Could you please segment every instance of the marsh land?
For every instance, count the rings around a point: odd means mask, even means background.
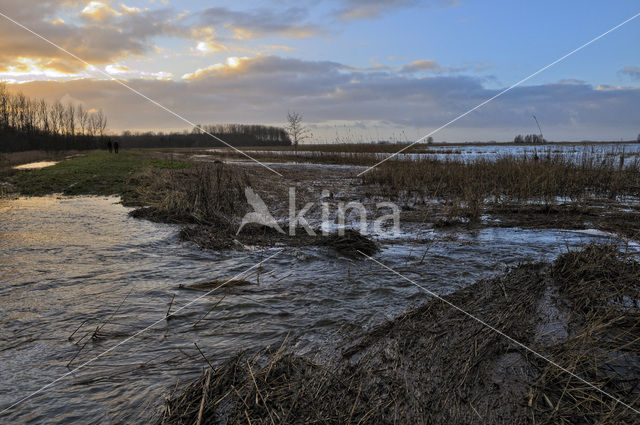
[[[416,146],[395,157],[391,146],[366,147],[242,148],[260,164],[231,149],[128,149],[116,154],[100,151],[54,154],[35,152],[7,155],[0,160],[2,234],[3,328],[1,359],[10,371],[3,383],[26,395],[89,360],[93,363],[75,372],[54,392],[43,392],[8,414],[15,421],[30,420],[185,424],[248,423],[634,423],[640,403],[640,262],[640,144],[552,144],[541,146],[500,145]],[[256,209],[248,202],[247,188],[264,203],[284,233],[264,224],[241,225],[244,217]],[[382,203],[397,205],[399,227],[376,235],[371,224],[387,211]],[[315,235],[296,225],[290,232],[291,209],[300,212],[308,204],[304,217]],[[364,229],[358,208],[347,209],[340,220],[340,208],[357,201],[367,212]],[[15,169],[18,164],[51,160],[44,168]],[[46,366],[37,374],[25,367],[36,362]],[[117,344],[119,348],[94,361],[95,356]],[[96,406],[81,402],[90,393]],[[2,395],[3,406],[15,400]]]

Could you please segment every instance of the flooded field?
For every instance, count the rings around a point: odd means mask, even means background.
[[[568,144],[544,144],[538,145],[496,144],[442,145],[432,146],[421,144],[413,146],[409,151],[397,154],[393,153],[400,150],[405,146],[400,145],[396,148],[383,144],[384,150],[370,155],[380,160],[393,156],[395,159],[416,161],[427,159],[473,161],[480,160],[495,160],[509,155],[519,157],[526,156],[533,157],[537,156],[543,158],[548,155],[555,157],[559,156],[578,163],[585,155],[600,161],[605,160],[618,160],[622,156],[632,160],[640,155],[640,143],[612,143]],[[297,152],[299,156],[316,156],[319,160],[324,156],[342,155],[346,158],[354,156],[358,151],[348,149],[349,145],[338,145],[334,151],[330,150],[330,145],[326,145],[321,149],[307,150],[303,148]],[[247,154],[288,157],[293,155],[293,151],[277,150],[246,150]],[[212,153],[231,153],[225,148],[215,148],[208,151]],[[360,154],[367,154],[366,150]],[[340,150],[347,149],[346,153]],[[385,151],[391,148],[391,152]]]
[[[4,365],[0,385],[0,409],[4,409],[85,363],[92,362],[2,415],[3,423],[145,423],[157,413],[177,381],[179,386],[201,375],[204,362],[195,342],[214,366],[242,350],[253,351],[288,339],[299,354],[319,351],[329,355],[342,336],[371,327],[429,299],[423,291],[370,262],[348,259],[322,247],[214,251],[203,250],[178,238],[179,226],[132,219],[117,197],[84,197],[64,198],[51,196],[0,200],[0,361]],[[610,241],[609,234],[594,231],[540,230],[489,227],[472,230],[421,230],[416,224],[407,224],[398,236],[380,240],[382,252],[375,258],[440,295],[450,293],[482,278],[491,277],[519,263],[534,260],[552,260],[568,249],[592,242]],[[219,289],[184,309],[170,320],[163,320],[168,310],[175,311],[203,293],[178,288],[205,281],[230,279],[282,249],[281,253],[245,278],[252,284]],[[156,325],[132,339],[126,339],[160,320]],[[95,356],[123,343],[95,361]]]

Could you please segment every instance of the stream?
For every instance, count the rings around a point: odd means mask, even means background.
[[[0,411],[58,379],[53,385],[0,414],[1,423],[146,423],[158,414],[167,396],[200,374],[206,362],[195,343],[210,363],[219,364],[241,350],[255,351],[269,345],[280,345],[284,339],[298,352],[310,355],[320,351],[330,356],[343,335],[367,329],[429,299],[425,292],[367,260],[350,260],[326,248],[233,250],[221,252],[204,250],[178,239],[178,226],[132,219],[116,197],[46,197],[0,199]],[[460,233],[430,230],[414,235],[409,227],[401,237],[385,239],[376,259],[437,293],[448,293],[528,260],[551,260],[569,248],[610,237],[594,232],[492,228]],[[248,279],[251,285],[223,287],[208,294],[178,287],[205,281],[230,279],[279,251]],[[183,308],[170,320],[164,319],[171,303],[171,312]],[[99,326],[98,338],[90,337]]]

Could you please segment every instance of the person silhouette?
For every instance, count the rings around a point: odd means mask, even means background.
[[[115,154],[117,154],[119,149],[119,145],[118,142],[114,142],[113,145],[114,150]]]
[[[107,148],[110,154],[112,151],[112,142],[109,140],[107,143]]]

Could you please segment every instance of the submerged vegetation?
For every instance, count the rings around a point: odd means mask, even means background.
[[[543,155],[503,156],[495,160],[481,159],[472,161],[425,159],[409,163],[405,161],[388,161],[361,176],[370,194],[377,194],[405,203],[411,207],[421,209],[439,218],[436,225],[481,224],[483,215],[489,215],[502,221],[497,225],[568,228],[584,228],[589,225],[633,237],[639,235],[638,212],[627,200],[640,198],[640,162],[636,156],[630,160],[624,157],[604,156],[585,152],[578,158],[570,158],[560,155]]]
[[[576,159],[558,155],[503,156],[494,160],[480,159],[469,162],[450,159],[426,159],[412,162],[409,168],[406,161],[388,161],[363,175],[364,184],[378,184],[391,194],[396,193],[407,195],[417,194],[432,197],[455,198],[475,196],[480,200],[511,201],[516,202],[535,200],[553,203],[559,197],[575,201],[580,201],[593,196],[612,198],[619,196],[640,196],[640,163],[637,158],[625,163],[610,157],[602,159],[586,152],[582,157]]]
[[[444,297],[449,302],[497,329],[492,329],[440,300],[434,299],[356,338],[348,337],[340,356],[325,361],[294,354],[285,344],[278,350],[266,350],[254,356],[241,354],[216,368],[207,368],[202,376],[168,401],[158,424],[183,424],[250,423],[254,424],[367,423],[510,423],[519,424],[534,423],[594,423],[605,424],[634,423],[637,413],[607,395],[603,391],[635,407],[640,399],[639,345],[640,337],[640,264],[611,245],[591,245],[581,251],[567,253],[551,264],[523,264],[500,277],[482,281]],[[499,332],[531,348],[526,350]],[[585,384],[580,378],[587,380],[602,391]],[[564,371],[545,359],[550,359],[563,367]]]

